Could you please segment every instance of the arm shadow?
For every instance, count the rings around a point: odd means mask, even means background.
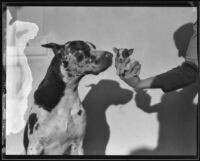
[[[138,107],[145,112],[150,113],[155,112],[157,113],[157,117],[159,124],[159,134],[158,143],[157,147],[153,150],[146,148],[142,148],[131,152],[130,155],[196,155],[197,149],[196,150],[197,142],[196,137],[197,131],[196,126],[197,128],[197,104],[193,103],[194,99],[197,94],[198,90],[197,83],[184,88],[180,91],[169,92],[163,96],[160,103],[152,106],[150,104],[151,97],[144,91],[141,91],[136,94],[135,100]]]

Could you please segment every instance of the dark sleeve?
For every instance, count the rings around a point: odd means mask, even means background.
[[[168,92],[182,88],[193,83],[197,80],[198,76],[198,69],[195,65],[188,62],[184,62],[182,65],[172,69],[172,70],[166,72],[162,74],[156,76],[151,86],[151,88],[161,88],[164,92]]]

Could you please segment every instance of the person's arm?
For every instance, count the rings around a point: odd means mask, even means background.
[[[198,78],[198,68],[193,64],[189,62],[184,62],[182,65],[175,68],[162,74],[160,74],[156,76],[151,77],[141,80],[138,76],[132,77],[128,79],[123,79],[126,83],[132,87],[137,90],[142,89],[155,88],[159,88],[163,90],[164,92],[168,92],[182,88],[195,82]]]
[[[192,63],[188,62],[184,62],[182,65],[172,69],[172,70],[169,71],[159,75],[157,75],[152,83],[151,88],[161,88],[164,92],[168,92],[182,88],[187,86],[197,81],[198,77],[198,69],[196,65]]]
[[[130,86],[136,90],[143,89],[151,88],[152,86],[152,84],[155,78],[155,75],[154,77],[150,77],[142,80],[137,76],[132,77],[127,79],[122,78],[122,80],[123,80]]]

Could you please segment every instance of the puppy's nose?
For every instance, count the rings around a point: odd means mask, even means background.
[[[119,61],[121,63],[124,61],[120,58]]]
[[[109,52],[106,51],[105,53],[105,57],[110,58],[114,57],[113,56],[113,54]]]

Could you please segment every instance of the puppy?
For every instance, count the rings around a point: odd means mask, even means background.
[[[138,61],[137,62],[133,56],[134,49],[133,48],[129,49],[123,48],[119,48],[113,47],[113,50],[116,55],[115,60],[115,67],[118,75],[122,78],[129,78],[133,76],[139,75],[141,67],[140,63]]]

